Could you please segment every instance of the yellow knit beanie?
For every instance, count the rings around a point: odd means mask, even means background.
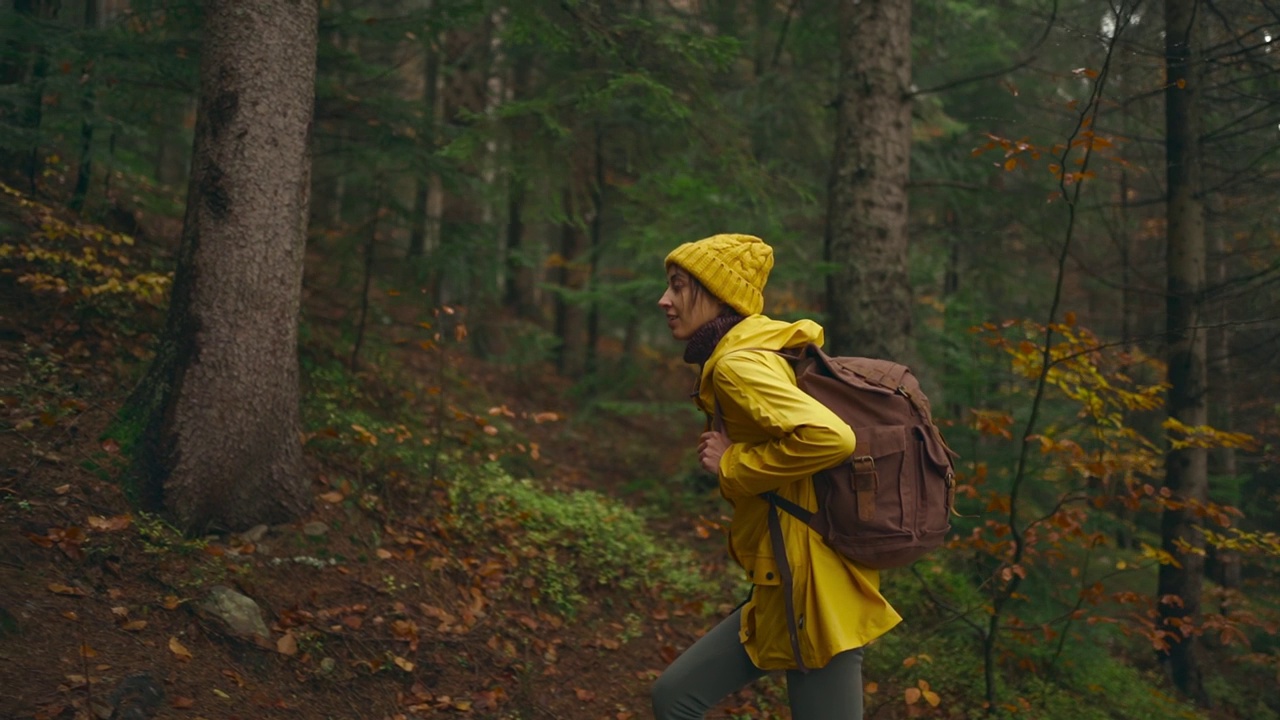
[[[763,291],[774,262],[772,248],[758,237],[741,234],[718,234],[701,240],[680,245],[666,257],[666,265],[675,264],[687,271],[715,296],[743,315],[759,314],[764,307]]]

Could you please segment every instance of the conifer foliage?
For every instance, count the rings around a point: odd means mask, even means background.
[[[655,303],[663,288],[662,259],[675,244],[723,231],[759,234],[777,250],[765,312],[824,321],[833,352],[909,361],[960,459],[958,511],[948,551],[883,578],[885,593],[910,621],[868,653],[868,708],[878,717],[1280,717],[1275,693],[1280,555],[1280,389],[1274,359],[1280,350],[1280,15],[1272,0],[1024,0],[996,3],[967,0],[528,0],[0,0],[0,282],[24,308],[56,308],[48,319],[0,317],[0,340],[23,336],[24,389],[54,375],[58,361],[88,352],[76,332],[133,309],[168,313],[161,332],[120,331],[138,367],[119,380],[125,405],[103,442],[135,504],[195,534],[305,518],[319,505],[382,513],[395,495],[476,506],[403,531],[397,561],[430,546],[432,572],[447,566],[448,542],[484,541],[483,506],[523,513],[567,555],[578,537],[609,538],[520,503],[561,507],[538,483],[607,483],[543,464],[538,439],[496,447],[518,414],[503,399],[475,409],[476,377],[521,397],[552,391],[583,414],[562,426],[578,454],[633,449],[644,471],[680,462],[681,446],[635,449],[628,431],[601,438],[597,418],[669,428],[699,422],[653,376],[681,372]],[[637,480],[656,517],[706,539],[721,527],[703,480],[656,470]],[[408,356],[406,393],[428,398],[429,429],[351,409],[365,381],[395,382],[392,359]],[[58,424],[80,405],[63,397],[15,411],[14,437]],[[530,555],[555,583],[521,585],[573,606],[585,598],[554,553]],[[366,486],[309,471],[311,453],[358,448],[344,463]],[[31,541],[71,557],[82,553],[83,532],[62,526]],[[474,603],[523,562],[513,554],[478,575]],[[657,548],[644,551],[654,578],[670,575]],[[24,327],[44,323],[53,339],[27,343]],[[295,643],[308,619],[282,614]],[[583,494],[600,517],[614,517],[613,505]],[[465,356],[486,369],[466,376],[455,361]],[[478,614],[439,627],[483,626]],[[409,655],[392,654],[399,671],[414,672]],[[6,409],[28,396],[4,390]]]

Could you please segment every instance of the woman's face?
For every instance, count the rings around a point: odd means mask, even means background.
[[[712,295],[701,288],[687,272],[678,266],[672,265],[667,268],[668,286],[658,303],[666,315],[668,326],[674,339],[679,340],[688,340],[702,326],[719,315],[721,308]]]

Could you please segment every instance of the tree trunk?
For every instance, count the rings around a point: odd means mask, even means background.
[[[92,143],[94,131],[95,97],[94,67],[86,49],[82,63],[82,82],[80,104],[81,113],[80,154],[76,179],[69,205],[72,210],[81,211],[86,200],[92,175]],[[98,31],[100,23],[99,0],[85,0],[84,11],[84,28],[88,31]]]
[[[1197,0],[1170,0],[1165,3],[1166,87],[1167,256],[1168,276],[1167,296],[1168,416],[1192,427],[1207,424],[1207,334],[1201,326],[1201,303],[1205,280],[1205,230],[1200,184],[1200,162],[1197,106],[1200,90],[1194,34]],[[1165,485],[1177,505],[1165,508],[1162,520],[1162,545],[1179,563],[1160,565],[1157,596],[1161,629],[1165,631],[1168,645],[1160,657],[1176,687],[1199,703],[1208,704],[1195,629],[1199,619],[1204,566],[1203,543],[1196,511],[1185,503],[1203,503],[1207,497],[1207,451],[1201,447],[1167,450]]]
[[[316,54],[317,8],[315,0],[215,0],[205,3],[200,99],[184,227],[167,323],[157,358],[129,403],[129,417],[139,417],[144,425],[135,459],[144,504],[164,504],[184,530],[196,532],[213,527],[233,529],[294,519],[307,509],[309,485],[302,471],[299,431],[297,337],[310,166],[308,145],[313,106]]]
[[[595,129],[593,166],[595,172],[590,193],[591,205],[589,255],[584,286],[593,289],[597,281],[599,259],[603,251],[604,237],[603,223],[605,178],[604,139],[603,132],[598,123]],[[588,307],[585,371],[592,374],[599,368],[600,304],[593,298]]]
[[[484,223],[485,201],[473,191],[450,187],[441,191],[441,226],[429,284],[435,288],[433,298],[437,305],[458,303],[469,304],[478,297],[476,283],[482,264],[494,256]],[[443,34],[441,59],[443,75],[440,88],[442,109],[440,133],[458,132],[473,125],[476,117],[482,117],[486,109],[490,65],[488,61],[493,29],[490,16],[486,16],[485,21],[476,27],[453,29]],[[482,175],[482,163],[465,163],[460,171],[474,177]]]
[[[563,192],[563,205],[564,219],[561,226],[561,239],[559,275],[559,284],[563,292],[556,294],[556,332],[560,342],[558,354],[558,370],[563,376],[577,378],[586,371],[588,332],[586,311],[580,299],[575,296],[586,288],[587,274],[583,256],[587,249],[588,237],[582,226],[573,191],[567,187]]]
[[[911,70],[910,26],[911,4],[908,0],[841,0],[839,20],[840,54],[839,96],[835,146],[826,233],[826,259],[838,265],[828,278],[826,296],[828,346],[835,352],[904,360],[911,341],[911,295],[907,275],[907,194],[911,130],[909,87]]]
[[[1207,372],[1209,393],[1216,401],[1210,409],[1211,426],[1220,430],[1233,431],[1235,427],[1234,411],[1235,381],[1231,355],[1232,334],[1230,313],[1226,300],[1219,300],[1213,312],[1215,326],[1209,330],[1210,349]],[[1239,552],[1227,548],[1208,547],[1206,557],[1206,576],[1228,589],[1239,589],[1242,577],[1242,558]],[[1233,489],[1237,488],[1238,463],[1235,448],[1219,447],[1211,450],[1207,460],[1208,473]],[[1228,269],[1228,255],[1223,230],[1215,230],[1206,237],[1212,253],[1211,264],[1214,270],[1214,283],[1217,289],[1225,288],[1230,281]],[[1236,495],[1229,498],[1217,498],[1221,501],[1239,507],[1242,499]]]
[[[62,6],[55,0],[15,0],[13,8],[16,14],[25,16],[27,25],[31,30],[33,39],[27,48],[14,48],[17,61],[14,68],[3,68],[4,75],[13,74],[29,87],[16,95],[20,98],[13,111],[16,121],[13,125],[29,134],[28,139],[30,143],[28,147],[4,154],[0,159],[4,167],[13,168],[26,182],[29,193],[34,196],[37,192],[41,169],[39,133],[43,117],[44,91],[50,66],[49,49],[44,37],[37,33],[35,20],[52,21],[57,19]],[[26,57],[30,58],[30,72],[27,71]]]
[[[428,31],[423,40],[425,59],[424,65],[423,118],[420,136],[425,153],[435,153],[435,133],[439,103],[438,87],[440,59],[435,34]],[[410,238],[407,254],[409,258],[418,258],[424,255],[428,245],[429,211],[429,200],[433,174],[428,161],[424,161],[417,174]]]
[[[506,273],[503,303],[520,317],[542,324],[544,319],[538,296],[539,270],[538,251],[529,237],[529,225],[525,217],[525,207],[532,189],[525,170],[517,165],[511,172],[508,193],[506,244]],[[528,98],[532,88],[532,58],[516,58],[512,73],[512,87],[513,101],[519,103]],[[529,120],[522,118],[511,119],[512,131],[511,149],[523,149],[531,142],[532,134]]]

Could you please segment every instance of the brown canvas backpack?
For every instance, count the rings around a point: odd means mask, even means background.
[[[794,366],[798,387],[833,411],[855,431],[856,450],[846,461],[813,477],[819,507],[814,514],[773,493],[765,494],[772,504],[809,524],[833,549],[869,569],[885,569],[908,565],[943,543],[949,531],[955,491],[953,454],[932,419],[929,402],[909,368],[893,361],[856,357],[831,357],[812,344],[797,355],[787,355]]]
[[[838,465],[813,475],[818,510],[811,512],[772,492],[762,495],[774,506],[769,515],[770,536],[782,584],[789,589],[792,583],[778,513],[783,510],[808,524],[833,549],[855,562],[877,570],[908,565],[942,544],[949,532],[955,492],[953,454],[932,419],[929,402],[909,367],[891,361],[859,357],[831,357],[812,344],[800,349],[778,351],[792,364],[799,388],[825,405],[853,429],[856,439],[855,453]],[[806,669],[800,656],[791,591],[783,594],[787,602],[791,639],[799,668]],[[723,423],[717,403],[715,424],[722,431]]]

